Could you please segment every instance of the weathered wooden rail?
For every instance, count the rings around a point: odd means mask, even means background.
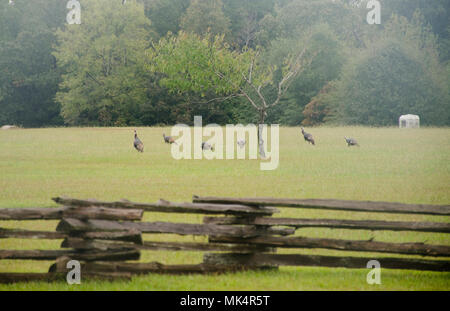
[[[289,228],[263,228],[255,226],[238,226],[203,224],[178,223],[160,222],[133,222],[125,221],[119,222],[104,220],[82,220],[66,218],[61,221],[56,230],[62,232],[68,233],[73,232],[120,231],[127,231],[133,229],[138,230],[143,233],[169,233],[183,235],[215,235],[239,237],[247,238],[264,235],[270,235],[275,234],[286,235],[293,234],[296,230]]]
[[[94,207],[127,208],[138,209],[149,212],[180,213],[209,214],[242,215],[271,215],[280,212],[276,209],[268,206],[264,207],[257,207],[245,205],[235,204],[185,203],[174,203],[162,199],[156,203],[152,204],[146,203],[137,203],[125,200],[114,202],[107,202],[90,199],[91,200],[83,200],[59,197],[52,199],[57,203],[71,206],[86,207]]]
[[[306,219],[284,218],[278,218],[260,217],[256,218],[238,217],[205,217],[203,223],[223,225],[234,225],[238,224],[253,225],[280,226],[287,226],[297,228],[305,228],[309,227],[324,228],[352,229],[373,230],[409,231],[433,232],[440,233],[450,233],[450,225],[446,223],[420,222],[378,221],[380,220],[347,220],[325,219]]]
[[[450,245],[437,245],[421,243],[401,243],[364,240],[326,239],[294,235],[298,228],[317,228],[371,230],[408,231],[438,233],[450,233],[450,222],[411,222],[382,220],[318,219],[277,218],[271,216],[281,211],[275,207],[329,209],[354,212],[399,213],[450,216],[450,206],[418,205],[383,202],[365,202],[336,200],[256,198],[222,198],[193,196],[193,202],[177,203],[161,200],[155,203],[138,203],[125,200],[110,202],[59,197],[53,200],[62,206],[54,208],[10,208],[0,209],[0,221],[17,220],[31,221],[36,220],[60,220],[55,231],[37,231],[0,228],[0,239],[52,239],[61,240],[61,250],[10,250],[0,249],[0,260],[46,260],[55,261],[47,273],[0,273],[0,283],[42,280],[63,280],[67,271],[65,264],[72,259],[81,261],[82,276],[109,280],[117,278],[130,279],[134,274],[157,273],[181,274],[188,273],[218,273],[257,269],[275,269],[280,265],[364,268],[369,260],[376,259],[380,261],[382,268],[440,271],[450,271]],[[129,261],[138,260],[142,251],[205,251],[203,264],[166,265],[155,262],[145,263]],[[285,249],[318,249],[387,254],[399,254],[416,257],[399,258],[385,257],[374,258],[364,257],[306,255],[302,254],[280,254],[276,251]],[[144,212],[204,214],[203,223],[142,222]],[[143,234],[199,235],[208,237],[208,243],[150,241],[142,239]],[[423,259],[416,256],[436,257],[440,260]]]
[[[205,197],[193,196],[193,202],[202,203],[225,204],[241,204],[249,206],[258,206],[260,207],[271,206],[297,208],[309,208],[364,212],[396,213],[413,214],[436,215],[450,215],[450,205],[435,205],[413,204],[408,204],[388,202],[359,201],[347,200],[321,199],[290,199],[268,198],[234,198],[212,197]]]

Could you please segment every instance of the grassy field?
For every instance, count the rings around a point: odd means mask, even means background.
[[[58,195],[109,200],[127,199],[142,202],[155,201],[161,198],[174,201],[190,201],[193,194],[217,196],[265,196],[295,198],[327,198],[394,201],[409,203],[450,204],[450,129],[423,128],[416,130],[402,130],[395,128],[336,127],[308,129],[315,137],[318,146],[313,147],[305,143],[298,128],[280,128],[280,165],[276,171],[260,171],[258,160],[175,160],[171,157],[169,145],[163,143],[162,133],[171,133],[169,128],[138,128],[139,135],[145,145],[145,153],[141,154],[132,149],[133,133],[131,128],[73,128],[0,131],[0,207],[50,207],[55,205],[50,198]],[[198,275],[176,276],[151,275],[136,277],[130,282],[107,282],[85,281],[80,285],[70,286],[64,283],[39,283],[0,285],[0,290],[257,290],[450,290],[450,273],[421,272],[402,270],[382,270],[382,285],[368,285],[365,280],[369,269],[349,269],[294,267],[283,267],[277,272],[247,272],[231,274],[203,276]],[[430,233],[325,229],[299,229],[295,235],[355,239],[366,239],[373,237],[378,241],[415,242],[450,245],[450,235]],[[412,215],[392,215],[294,209],[282,209],[281,217],[322,217],[331,218],[450,222],[448,217]],[[202,252],[158,252],[144,251],[140,261],[159,261],[163,263],[197,263],[202,261]],[[51,262],[45,261],[14,261],[2,260],[0,264],[0,272],[46,272]],[[61,241],[4,239],[0,243],[0,249],[36,249],[58,249]],[[145,221],[201,222],[201,215],[161,214],[146,213]],[[32,221],[26,222],[2,221],[0,227],[50,230],[56,228],[56,221]],[[288,253],[369,256],[375,259],[393,255],[320,250],[289,250],[280,252]],[[145,235],[146,239],[159,240],[194,241],[194,237],[182,237],[170,235]],[[348,148],[343,136],[353,136],[360,142],[361,148]],[[196,236],[196,242],[206,240]]]

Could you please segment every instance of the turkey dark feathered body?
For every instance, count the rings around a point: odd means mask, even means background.
[[[355,139],[351,138],[345,138],[346,141],[348,145],[348,147],[353,146],[358,146],[359,148],[359,145],[357,141]]]
[[[135,132],[134,141],[133,143],[134,147],[137,151],[142,152],[144,151],[144,146],[142,142],[138,137],[136,131]]]
[[[305,132],[303,128],[301,128],[303,136],[304,136],[305,141],[306,141],[312,144],[313,145],[315,145],[315,142],[313,136],[309,133]]]
[[[173,137],[169,136],[166,136],[164,133],[163,136],[165,143],[171,144],[173,143],[177,144],[176,143]]]

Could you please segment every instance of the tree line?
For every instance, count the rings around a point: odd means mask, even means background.
[[[450,0],[381,0],[381,24],[369,24],[366,19],[368,13],[367,0],[130,0],[81,0],[81,25],[68,25],[66,18],[68,12],[66,0],[16,0],[12,6],[6,0],[0,2],[0,124],[15,124],[27,127],[58,126],[144,126],[182,123],[191,124],[195,115],[201,115],[205,123],[277,123],[284,125],[354,124],[376,126],[395,125],[401,114],[412,113],[420,115],[424,125],[450,126],[450,29],[448,12]]]

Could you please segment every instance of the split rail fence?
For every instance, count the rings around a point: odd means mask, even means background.
[[[450,222],[416,222],[365,220],[285,218],[272,216],[281,211],[275,207],[338,210],[352,212],[415,214],[450,216],[450,205],[420,205],[380,202],[315,199],[238,198],[201,197],[194,196],[192,203],[177,203],[161,200],[155,203],[137,203],[126,200],[114,202],[105,202],[91,199],[87,200],[59,197],[52,199],[61,206],[54,208],[10,208],[0,209],[0,221],[60,220],[55,231],[35,231],[0,228],[0,240],[7,238],[30,239],[62,239],[61,250],[10,250],[0,249],[0,260],[54,260],[47,273],[0,273],[0,283],[46,280],[64,280],[68,270],[66,265],[69,260],[80,260],[82,277],[92,277],[104,279],[129,279],[136,274],[159,273],[177,274],[196,273],[217,273],[258,269],[276,269],[280,266],[308,266],[366,268],[367,262],[375,258],[350,256],[333,256],[294,254],[278,254],[277,249],[289,248],[304,249],[322,249],[424,256],[437,258],[432,260],[413,257],[379,257],[382,268],[439,271],[450,271],[450,246],[419,243],[398,243],[367,240],[351,240],[294,236],[296,229],[307,227],[370,230],[411,231],[439,233],[450,233]],[[137,262],[142,250],[183,251],[205,251],[202,264],[167,265],[157,262]],[[203,223],[142,222],[143,212],[204,214]],[[208,236],[208,243],[147,241],[143,239],[142,234],[167,234]]]

